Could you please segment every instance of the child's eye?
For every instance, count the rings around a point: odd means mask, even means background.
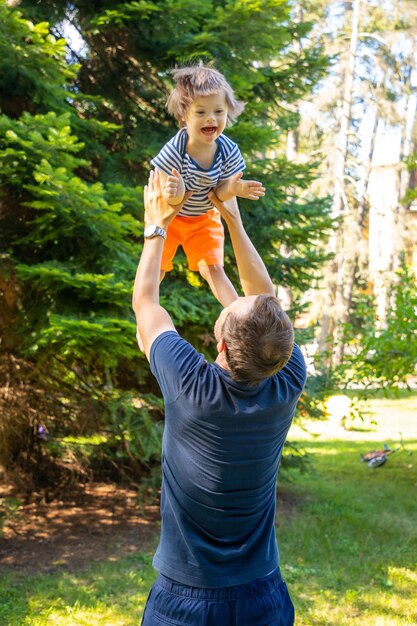
[[[223,114],[224,112],[224,110],[220,109],[219,109],[215,112],[218,114]]]

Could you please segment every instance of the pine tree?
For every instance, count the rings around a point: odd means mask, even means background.
[[[227,133],[239,143],[248,164],[247,176],[263,180],[268,190],[265,200],[255,205],[241,202],[245,222],[276,283],[292,287],[296,300],[309,285],[324,257],[317,245],[330,225],[327,200],[309,193],[317,164],[289,162],[285,155],[286,134],[300,119],[293,107],[322,77],[327,63],[319,45],[292,46],[294,41],[307,38],[311,23],[292,23],[289,5],[279,0],[244,2],[166,0],[159,2],[110,3],[20,2],[24,18],[2,6],[5,26],[12,30],[17,20],[22,28],[14,47],[5,45],[5,66],[13,68],[15,51],[22,49],[29,66],[33,30],[39,33],[38,75],[45,78],[44,64],[53,57],[55,75],[48,73],[43,85],[25,83],[30,68],[3,84],[4,99],[14,103],[15,115],[3,114],[0,156],[3,164],[4,218],[7,261],[17,286],[18,300],[14,311],[19,337],[12,342],[14,352],[25,357],[42,369],[43,383],[65,395],[63,410],[76,433],[75,415],[86,432],[108,432],[108,444],[132,465],[135,458],[147,462],[158,455],[158,423],[149,417],[158,412],[158,401],[149,391],[155,389],[144,357],[138,354],[130,303],[130,292],[142,238],[142,188],[150,168],[150,159],[177,129],[165,111],[165,99],[172,86],[169,70],[178,63],[213,59],[247,105],[243,116]],[[206,336],[220,309],[198,277],[185,268],[184,258],[179,254],[173,274],[163,282],[162,299],[181,333],[212,356],[213,346]],[[87,50],[66,51],[61,38],[65,18],[80,31]],[[227,272],[236,279],[236,271],[228,247]],[[88,410],[97,422],[85,417]]]
[[[36,394],[35,406],[24,406],[26,419],[21,419],[18,433],[14,427],[15,413],[11,410],[3,415],[3,438],[27,447],[33,439],[26,434],[35,430],[46,413],[61,417],[55,428],[57,433],[80,429],[73,420],[80,418],[89,432],[109,428],[113,437],[120,436],[120,423],[113,424],[115,410],[129,412],[131,403],[128,397],[124,408],[123,395],[129,389],[124,381],[126,368],[130,373],[129,385],[140,385],[144,364],[135,345],[135,328],[130,307],[131,284],[136,258],[135,240],[141,236],[140,208],[142,189],[89,181],[78,174],[91,171],[91,164],[79,155],[84,146],[74,133],[73,127],[91,129],[91,144],[95,143],[98,131],[102,136],[115,129],[105,122],[79,120],[76,109],[69,105],[69,83],[78,68],[68,66],[65,59],[65,42],[52,36],[46,23],[33,24],[1,5],[1,57],[5,70],[2,74],[2,97],[9,107],[0,117],[1,260],[0,281],[5,295],[0,326],[3,338],[0,346],[3,374],[14,381],[15,396],[19,396],[18,388],[26,386],[25,376],[29,370],[32,386],[44,391]],[[5,463],[16,451],[16,444],[4,446]],[[137,412],[136,423],[149,418],[145,407]],[[23,359],[24,366],[15,367],[15,359]]]

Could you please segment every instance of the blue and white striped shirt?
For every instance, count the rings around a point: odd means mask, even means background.
[[[178,215],[187,217],[201,215],[214,207],[208,198],[209,191],[216,187],[219,183],[228,179],[235,174],[242,171],[246,166],[237,144],[226,136],[222,134],[216,139],[217,149],[210,168],[204,169],[185,151],[188,137],[186,128],[182,128],[162,149],[159,153],[151,162],[152,166],[159,168],[167,175],[171,175],[173,167],[179,171],[184,181],[186,191],[194,191],[193,195],[182,208]]]

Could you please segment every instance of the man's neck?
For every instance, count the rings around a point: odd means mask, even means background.
[[[229,371],[230,371],[230,369],[227,363],[226,357],[224,351],[223,351],[219,353],[215,361],[215,363],[223,369]]]

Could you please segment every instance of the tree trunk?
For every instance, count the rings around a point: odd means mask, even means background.
[[[399,169],[399,201],[395,213],[395,225],[396,223],[393,265],[394,271],[400,268],[402,264],[404,251],[410,246],[412,237],[410,233],[409,224],[409,211],[404,199],[407,192],[412,184],[412,178],[411,173],[405,163],[407,159],[416,147],[412,139],[416,137],[417,125],[417,98],[411,86],[411,75],[412,69],[410,66],[406,88],[407,88],[407,100],[405,110],[405,117],[402,130],[400,157],[400,163],[404,165]],[[413,46],[412,58],[415,54],[415,46]]]
[[[378,128],[375,154],[369,184],[369,199],[370,203],[369,216],[369,277],[376,304],[376,310],[379,327],[383,327],[385,323],[390,286],[392,278],[395,232],[396,228],[395,215],[399,202],[400,193],[399,188],[400,148],[397,135],[397,145],[395,145],[395,131],[381,121]]]
[[[388,159],[382,160],[372,175],[369,245],[370,251],[370,275],[377,306],[378,325],[383,328],[385,324],[388,310],[393,303],[391,299],[392,285],[397,278],[396,273],[403,264],[405,250],[412,248],[409,218],[410,212],[404,203],[404,197],[410,185],[410,173],[405,164],[406,159],[411,155],[416,116],[416,97],[412,90],[411,83],[411,66],[405,75],[404,88],[406,100],[402,117],[401,140],[396,152],[391,149],[388,153]]]
[[[345,190],[345,181],[346,163],[353,91],[355,63],[358,40],[361,0],[353,0],[353,2],[345,3],[346,9],[352,10],[350,45],[344,75],[343,96],[341,110],[341,117],[334,166],[334,182],[332,216],[334,220],[339,220],[339,225],[332,233],[329,240],[329,252],[334,256],[327,269],[327,275],[324,311],[322,316],[319,343],[319,351],[329,350],[329,360],[337,360],[341,357],[335,353],[335,346],[341,339],[341,325],[336,326],[336,321],[345,316],[345,304],[343,294],[343,283],[345,275],[344,226],[344,220],[349,212]]]
[[[288,130],[287,134],[286,151],[286,156],[289,161],[297,161],[298,157],[299,137],[299,127]],[[283,309],[288,310],[292,308],[294,301],[293,293],[291,287],[282,285],[278,285],[277,290],[277,296],[281,302]],[[293,14],[293,21],[296,23],[301,23],[303,19],[302,9],[300,3],[296,1],[294,5]],[[301,51],[300,41],[297,39],[293,41],[293,49],[295,53],[299,54]],[[280,252],[281,256],[286,257],[290,256],[290,252],[286,246],[282,245],[280,247]],[[296,110],[298,111],[298,106]]]
[[[368,251],[365,247],[368,241],[364,236],[364,230],[369,212],[369,205],[368,188],[372,165],[372,158],[374,151],[376,139],[378,123],[378,118],[376,113],[373,124],[369,152],[364,167],[364,173],[362,181],[362,192],[356,212],[355,218],[352,222],[353,234],[353,238],[356,238],[356,244],[353,248],[345,274],[344,287],[344,312],[341,321],[344,325],[349,322],[352,300],[355,283],[357,279],[361,264],[364,265],[368,255]],[[340,342],[338,348],[338,357],[339,363],[344,359],[344,343]]]

